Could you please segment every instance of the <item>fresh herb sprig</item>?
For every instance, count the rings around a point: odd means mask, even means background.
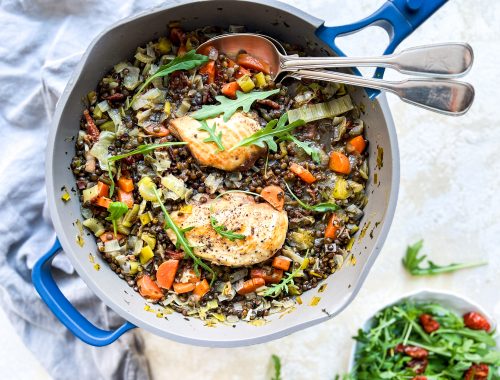
[[[117,221],[128,211],[128,207],[125,203],[121,202],[111,202],[108,208],[109,216],[105,219],[112,222],[115,236],[117,235]]]
[[[243,240],[247,237],[245,235],[236,233],[235,231],[229,230],[228,229],[225,225],[218,224],[218,222],[215,217],[212,214],[210,217],[210,222],[212,227],[219,235],[228,239],[231,241],[239,240]]]
[[[286,112],[278,119],[280,120],[275,119],[267,123],[265,127],[239,142],[230,149],[230,151],[237,149],[238,147],[255,145],[263,148],[267,147],[271,151],[276,152],[278,148],[277,142],[274,140],[275,138],[282,139],[287,139],[292,131],[298,127],[304,125],[304,121],[298,120],[290,124],[286,124],[288,120],[288,116]]]
[[[248,93],[244,93],[239,91],[236,92],[236,99],[230,99],[224,96],[216,96],[215,99],[220,103],[215,105],[206,105],[193,113],[190,116],[197,120],[204,120],[222,115],[225,122],[227,122],[236,111],[241,108],[245,112],[249,112],[251,105],[256,101],[265,99],[279,92],[279,88],[274,90],[266,91],[253,91]]]
[[[164,77],[176,71],[181,70],[189,70],[197,67],[207,62],[209,58],[205,55],[197,54],[195,50],[191,50],[184,55],[175,58],[167,64],[160,66],[156,73],[150,76],[139,88],[136,92],[129,104],[127,108],[131,107],[138,97],[142,92],[155,78]]]
[[[274,376],[270,379],[273,380],[282,380],[281,373],[281,360],[278,355],[273,354],[271,357],[273,363],[274,371]]]
[[[165,219],[166,226],[164,227],[167,229],[171,229],[175,234],[177,239],[175,244],[176,248],[182,247],[185,253],[193,260],[194,264],[193,268],[197,276],[200,276],[199,267],[201,267],[207,271],[212,274],[211,285],[212,285],[216,278],[216,273],[211,267],[204,263],[202,259],[195,255],[184,233],[188,231],[192,228],[182,229],[177,226],[166,209],[161,199],[156,186],[152,183],[151,187],[163,212]]]
[[[487,262],[458,263],[454,263],[447,265],[437,265],[432,261],[427,259],[427,255],[419,255],[420,252],[423,246],[423,240],[421,240],[416,243],[407,247],[406,253],[402,261],[404,267],[411,275],[416,276],[436,275],[438,274],[452,272],[468,268],[483,266],[487,264]],[[427,266],[425,267],[421,265],[426,261]]]
[[[282,141],[286,140],[291,141],[296,145],[303,149],[317,164],[321,163],[320,154],[320,150],[310,145],[309,143],[298,140],[295,136],[294,136],[290,134],[289,135],[281,138]]]
[[[197,130],[205,131],[209,133],[209,137],[208,137],[202,141],[205,142],[214,142],[217,146],[219,151],[223,151],[226,149],[225,148],[222,142],[222,132],[217,133],[216,128],[216,123],[214,122],[211,128],[205,119],[200,121],[201,127]]]
[[[315,212],[323,213],[333,211],[335,211],[339,209],[338,205],[334,203],[320,203],[313,205],[306,204],[306,203],[301,200],[295,195],[286,181],[285,180],[285,185],[293,199],[297,201],[297,202],[302,208]]]
[[[298,274],[308,266],[309,262],[308,256],[310,251],[308,251],[302,263],[298,268],[294,270],[285,277],[278,283],[271,286],[263,293],[264,297],[270,296],[274,298],[278,296],[283,292],[288,293],[290,286],[295,286],[294,279]]]
[[[157,149],[166,147],[182,145],[186,145],[186,142],[164,142],[166,143],[152,144],[146,144],[140,145],[135,149],[129,152],[114,156],[109,157],[107,161],[108,173],[111,183],[109,195],[110,197],[113,195],[115,187],[114,177],[112,169],[112,164],[117,161],[138,154],[146,154]]]

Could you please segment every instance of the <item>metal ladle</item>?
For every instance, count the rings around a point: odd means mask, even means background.
[[[373,79],[321,69],[330,68],[363,66],[393,68],[405,74],[429,76],[438,76],[442,78],[446,78],[463,76],[469,71],[473,61],[473,52],[471,46],[465,43],[453,43],[430,45],[412,48],[403,51],[398,54],[367,58],[341,57],[301,57],[282,55],[270,40],[263,36],[249,33],[218,35],[198,47],[199,52],[209,45],[214,47],[228,55],[234,55],[243,50],[255,57],[270,63],[270,73],[273,79],[283,72],[289,72],[289,76],[301,79],[310,79],[336,82],[392,92],[406,102],[434,111],[448,115],[458,116],[468,111],[474,99],[474,88],[468,83],[452,80],[430,78],[414,79],[409,79],[401,81],[388,81],[380,79]]]

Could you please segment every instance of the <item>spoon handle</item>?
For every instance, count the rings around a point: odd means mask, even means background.
[[[329,81],[370,88],[380,90],[385,90],[393,93],[400,97],[405,102],[430,110],[447,115],[456,116],[465,114],[473,103],[474,95],[474,87],[468,83],[458,81],[442,79],[410,79],[402,81],[388,81],[377,79],[369,79],[353,75],[324,70],[299,70],[288,75],[300,79],[308,79]]]
[[[365,66],[372,67],[380,67],[391,68],[405,74],[429,76],[452,77],[459,77],[465,75],[471,68],[473,61],[473,51],[470,45],[466,43],[445,43],[443,44],[434,44],[411,48],[401,51],[400,53],[376,57],[302,57],[301,58],[285,56],[281,56],[280,62],[282,71],[294,71],[298,69],[306,69]]]

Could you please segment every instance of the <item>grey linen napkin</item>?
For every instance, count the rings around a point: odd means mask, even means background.
[[[113,0],[101,1],[67,0],[1,0],[0,5],[0,96],[0,276],[0,304],[14,327],[25,343],[54,379],[150,379],[148,363],[143,353],[143,339],[136,331],[128,332],[112,345],[102,348],[91,347],[76,339],[52,314],[36,293],[31,282],[31,269],[37,258],[49,249],[55,238],[45,205],[44,154],[50,121],[56,102],[81,54],[94,36],[110,23],[159,2],[146,2]],[[102,329],[114,329],[124,321],[96,298],[75,273],[69,261],[62,253],[54,261],[58,283],[63,292],[86,317]]]

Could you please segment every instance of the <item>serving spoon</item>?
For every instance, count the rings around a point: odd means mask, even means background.
[[[212,46],[229,55],[234,55],[243,50],[253,56],[269,63],[271,78],[276,79],[282,72],[289,72],[289,76],[301,79],[311,79],[336,82],[392,92],[398,96],[404,101],[427,109],[449,115],[461,115],[468,111],[474,99],[474,89],[470,84],[457,81],[441,79],[409,79],[402,81],[389,81],[378,79],[369,79],[358,76],[317,69],[324,68],[363,66],[372,66],[392,68],[406,74],[447,77],[460,77],[469,71],[473,61],[473,53],[470,45],[463,43],[454,43],[431,45],[408,49],[396,54],[378,57],[366,58],[334,57],[304,57],[288,56],[280,53],[275,44],[264,36],[250,33],[238,33],[214,37],[198,47],[197,51],[203,51],[207,46]]]

